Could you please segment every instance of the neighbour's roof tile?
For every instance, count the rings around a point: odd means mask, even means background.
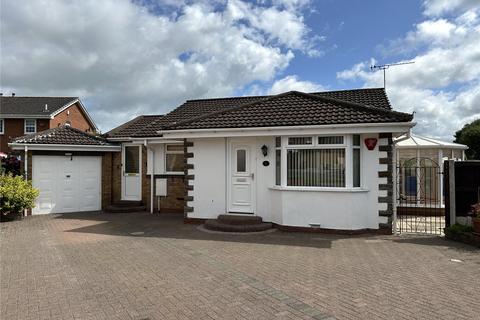
[[[48,116],[70,103],[78,99],[78,97],[36,97],[4,96],[0,96],[0,115],[13,115],[44,116]],[[47,110],[45,110],[45,105],[47,105]]]
[[[105,139],[101,137],[93,135],[67,125],[54,128],[31,134],[16,138],[12,141],[13,143],[32,144],[49,144],[72,145],[107,146],[112,144]]]

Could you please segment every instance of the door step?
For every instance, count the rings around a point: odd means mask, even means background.
[[[236,216],[226,214],[222,215],[219,215],[217,219],[207,220],[204,226],[207,229],[216,231],[231,232],[255,232],[264,231],[272,228],[272,223],[263,222],[262,218],[257,216]]]
[[[122,201],[124,200],[113,203],[113,204],[106,207],[104,211],[106,212],[113,213],[120,213],[137,212],[141,212],[146,210],[146,208],[141,201]]]

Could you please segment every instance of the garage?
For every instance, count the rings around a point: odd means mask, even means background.
[[[35,208],[31,211],[33,215],[38,214],[61,213],[84,211],[97,211],[101,209],[101,156],[62,156],[34,155],[32,158],[32,182],[34,187],[38,189],[40,193],[37,199]]]
[[[14,150],[23,151],[23,162],[24,177],[32,182],[33,187],[39,189],[39,195],[36,200],[35,207],[26,214],[36,215],[56,213],[65,213],[95,211],[100,211],[111,202],[110,192],[112,180],[111,174],[112,170],[111,161],[113,153],[118,153],[122,150],[119,145],[111,143],[102,137],[93,135],[68,126],[62,126],[15,139],[9,146]]]

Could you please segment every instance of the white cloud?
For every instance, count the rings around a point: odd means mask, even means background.
[[[277,94],[288,91],[314,92],[323,91],[326,89],[324,87],[316,83],[308,81],[300,81],[297,75],[290,75],[285,77],[274,82],[271,88],[268,93],[271,94]]]
[[[437,16],[448,13],[461,10],[467,10],[478,7],[478,0],[425,0],[423,5],[424,7],[424,14],[428,16]]]
[[[145,7],[146,1],[113,0],[68,2],[59,0],[31,1],[25,0],[2,0],[1,21],[1,39],[2,57],[0,62],[3,92],[15,91],[19,95],[79,95],[86,103],[87,107],[102,129],[106,130],[138,114],[163,113],[171,109],[187,98],[228,95],[254,81],[271,81],[278,73],[286,68],[294,56],[292,50],[314,50],[307,36],[309,32],[301,14],[301,7],[307,5],[305,1],[283,1],[275,6],[247,5],[237,0],[231,1],[219,9],[205,1],[200,1],[193,4],[177,4],[170,0],[158,0],[157,6],[168,4],[172,11],[156,13],[155,3]]]
[[[410,60],[414,60],[415,64],[396,67],[387,70],[387,91],[392,104],[396,109],[409,112],[416,111],[415,120],[419,123],[413,130],[422,134],[445,139],[452,139],[453,134],[467,122],[480,117],[480,22],[478,18],[478,9],[472,9],[450,19],[444,18],[427,20],[417,25],[414,31],[408,33],[405,38],[395,41],[389,54],[402,49],[404,53],[410,53]],[[383,85],[383,71],[370,72],[368,62],[360,62],[351,68],[337,73],[337,78],[341,80],[361,80],[366,87]]]

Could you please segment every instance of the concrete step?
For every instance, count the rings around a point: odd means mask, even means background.
[[[133,201],[122,200],[115,202],[112,204],[113,206],[122,207],[134,207],[143,206],[143,205],[142,201]]]
[[[273,224],[264,222],[253,224],[246,224],[240,225],[230,224],[224,223],[216,219],[211,220],[207,220],[204,225],[205,228],[211,230],[215,231],[230,232],[258,232],[267,230],[271,228]]]
[[[115,213],[120,213],[137,212],[141,212],[146,210],[146,207],[144,206],[125,206],[109,205],[111,206],[107,206],[104,211],[106,212]]]
[[[226,214],[222,214],[217,217],[218,221],[224,224],[235,225],[250,225],[259,224],[263,222],[263,221],[262,217],[256,216],[251,215],[251,216],[242,215]]]

